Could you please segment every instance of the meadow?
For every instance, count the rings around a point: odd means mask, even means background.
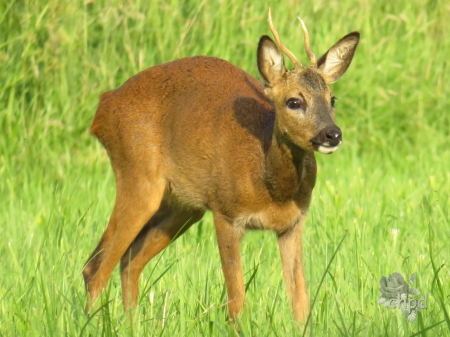
[[[0,5],[0,336],[398,336],[450,336],[450,121],[449,58],[450,2],[442,0],[306,1],[251,2],[242,0],[58,1],[4,0]],[[150,263],[140,278],[140,299],[132,320],[122,309],[119,274],[115,271],[103,296],[98,312],[89,318],[84,312],[85,296],[82,268],[105,228],[114,203],[115,191],[114,177],[106,153],[88,131],[101,93],[119,86],[131,76],[151,66],[188,56],[205,55],[221,57],[259,78],[256,65],[256,46],[261,35],[271,35],[266,21],[269,4],[282,42],[306,64],[308,59],[303,50],[303,36],[296,17],[302,16],[310,32],[312,50],[319,56],[335,42],[350,31],[360,30],[361,41],[349,71],[332,88],[337,100],[337,123],[343,131],[344,142],[332,156],[318,155],[318,179],[303,237],[306,274],[312,309],[307,328],[294,323],[284,284],[275,236],[268,232],[249,232],[242,243],[243,261],[249,311],[242,314],[239,329],[227,323],[226,295],[211,213]],[[378,305],[380,277],[400,272],[409,283],[410,274],[416,273],[415,287],[427,298],[427,306],[411,324],[399,310]]]

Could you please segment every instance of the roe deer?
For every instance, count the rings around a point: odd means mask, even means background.
[[[314,152],[333,153],[342,141],[341,131],[335,123],[334,97],[328,85],[338,80],[349,67],[359,40],[359,32],[347,34],[317,60],[310,49],[308,33],[301,19],[306,52],[311,64],[305,68],[281,42],[272,22],[269,10],[269,25],[277,44],[267,36],[261,36],[257,51],[257,63],[263,84],[239,68],[221,59],[201,56],[181,59],[147,69],[131,78],[119,88],[103,94],[90,130],[104,146],[110,158],[116,181],[116,202],[108,225],[99,243],[86,264],[83,273],[88,293],[87,311],[107,283],[114,268],[120,259],[122,294],[125,310],[137,304],[139,275],[147,263],[202,217],[206,210],[212,211],[228,297],[228,312],[230,320],[235,319],[243,307],[245,294],[240,255],[240,241],[246,229],[265,229],[274,231],[277,235],[284,277],[296,321],[305,321],[309,312],[309,307],[302,260],[302,231],[316,178],[316,164]],[[282,51],[293,61],[294,69],[285,68]]]

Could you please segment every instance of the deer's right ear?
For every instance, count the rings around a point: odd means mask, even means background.
[[[270,87],[278,81],[285,74],[286,70],[284,65],[284,61],[283,56],[276,45],[269,36],[262,36],[259,41],[257,55],[257,60],[259,72],[262,77],[264,81],[266,86]]]

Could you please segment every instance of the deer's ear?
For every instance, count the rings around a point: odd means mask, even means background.
[[[317,65],[321,73],[327,84],[334,83],[343,75],[350,65],[360,38],[359,32],[352,32],[341,39],[335,44],[318,60]]]
[[[285,74],[286,70],[284,65],[284,61],[283,56],[276,45],[269,36],[262,36],[259,42],[258,46],[257,57],[257,61],[259,72],[263,79],[266,85],[270,87],[274,84]]]

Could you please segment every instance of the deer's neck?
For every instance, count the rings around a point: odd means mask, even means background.
[[[295,145],[288,139],[284,136],[274,132],[272,138],[272,142],[265,159],[265,183],[274,201],[278,201],[282,202],[294,199],[297,195],[299,191],[301,181],[303,176],[304,162],[306,152]]]

